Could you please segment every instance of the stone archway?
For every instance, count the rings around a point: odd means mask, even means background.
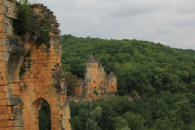
[[[50,105],[46,100],[42,99],[42,102],[41,107],[38,113],[39,126],[39,130],[51,130],[51,109]]]
[[[44,102],[45,101],[48,105],[50,109],[50,113],[51,125],[51,129],[47,129],[50,130],[64,130],[65,127],[67,129],[65,130],[69,130],[71,129],[68,121],[70,119],[69,116],[69,108],[66,108],[68,104],[64,103],[67,101],[64,101],[61,99],[60,98],[62,97],[57,95],[55,97],[54,95],[46,96],[45,94],[37,93],[37,95],[33,95],[35,93],[31,91],[33,94],[29,94],[28,91],[26,95],[30,95],[32,96],[25,96],[24,101],[23,117],[24,123],[24,129],[31,130],[42,130],[40,129],[39,129],[40,123],[39,116],[40,118],[39,112],[41,109],[42,105]],[[58,100],[62,100],[62,105],[61,102]],[[51,88],[50,91],[52,91]],[[38,96],[41,95],[43,96]],[[64,99],[66,100],[66,98]],[[61,118],[62,117],[64,118]]]
[[[51,130],[52,126],[50,125],[52,125],[51,120],[51,107],[47,100],[43,98],[39,98],[35,100],[32,104],[32,108],[33,108],[32,112],[34,120],[33,123],[35,123],[34,128],[41,130]]]

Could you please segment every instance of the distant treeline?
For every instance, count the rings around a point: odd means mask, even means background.
[[[83,77],[85,69],[85,63],[91,54],[100,59],[100,60],[108,73],[112,71],[118,76],[118,95],[127,97],[129,98],[119,97],[108,101],[102,100],[88,104],[72,103],[71,108],[72,119],[71,120],[73,129],[78,130],[131,130],[143,130],[147,129],[154,130],[191,130],[195,129],[195,50],[186,50],[170,48],[159,43],[155,43],[146,41],[130,40],[108,40],[96,38],[81,38],[68,35],[64,35],[62,38],[62,44],[63,48],[62,55],[62,62],[64,71],[69,72],[79,77]],[[130,102],[128,98],[135,100]]]

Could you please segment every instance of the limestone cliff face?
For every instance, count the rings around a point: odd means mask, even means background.
[[[16,0],[0,0],[0,130],[20,130],[25,129],[38,130],[38,111],[40,108],[42,99],[46,100],[49,104],[51,109],[51,124],[52,130],[71,130],[69,119],[70,121],[70,111],[69,106],[66,95],[66,88],[64,84],[64,78],[61,69],[61,53],[60,32],[58,29],[59,25],[56,20],[52,12],[44,6],[40,4],[31,5],[32,10],[43,18],[45,14],[46,15],[50,16],[51,24],[49,47],[45,44],[38,46],[34,43],[24,40],[20,37],[14,35],[13,30],[13,20],[16,19],[15,10]]]

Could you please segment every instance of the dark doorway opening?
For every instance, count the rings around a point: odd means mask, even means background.
[[[38,116],[39,122],[39,130],[51,130],[51,111],[50,106],[48,102],[46,100],[42,99],[41,107],[38,114],[40,115]]]

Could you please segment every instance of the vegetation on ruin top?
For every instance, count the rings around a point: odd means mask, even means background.
[[[17,20],[16,18],[13,23],[14,31],[15,34],[20,36],[25,40],[30,41],[38,46],[44,43],[45,44],[48,46],[49,46],[50,37],[49,32],[51,28],[51,24],[50,21],[49,16],[45,15],[46,16],[42,17],[41,14],[36,14],[30,6],[30,4],[28,0],[19,0],[19,2],[17,2],[16,9]]]

